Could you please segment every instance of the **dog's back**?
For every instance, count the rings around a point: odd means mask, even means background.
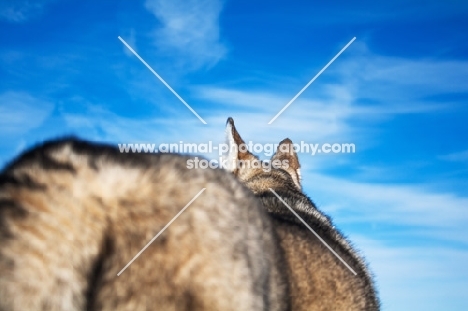
[[[126,155],[111,147],[92,144],[73,139],[68,139],[44,144],[31,150],[6,167],[0,176],[0,311],[49,310],[284,310],[288,308],[287,286],[279,269],[281,258],[277,252],[275,236],[269,219],[256,199],[228,173],[220,170],[187,170],[186,164],[187,157],[172,155]],[[207,188],[120,276],[116,275],[171,219],[203,189]]]
[[[289,278],[292,306],[292,310],[379,310],[379,303],[371,276],[363,260],[339,231],[333,225],[330,218],[320,212],[310,199],[302,192],[300,182],[300,167],[297,155],[294,151],[292,142],[288,139],[283,140],[279,145],[268,166],[264,166],[262,162],[245,148],[245,143],[235,128],[233,119],[228,119],[226,132],[230,150],[227,159],[229,168],[239,180],[247,186],[261,201],[273,220],[273,225],[277,233],[287,264],[286,268]],[[323,241],[316,237],[297,216],[308,224]],[[288,208],[292,208],[297,215],[293,214]],[[324,241],[336,254],[326,247]],[[344,264],[336,255],[340,257],[349,267]]]

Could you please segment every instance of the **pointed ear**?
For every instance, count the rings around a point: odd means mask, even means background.
[[[301,182],[300,168],[300,164],[296,153],[294,149],[292,141],[288,138],[287,138],[280,142],[276,152],[271,159],[272,164],[274,160],[278,160],[282,163],[277,168],[283,169],[290,174],[294,182],[300,191],[301,187],[300,180]]]
[[[227,170],[232,171],[230,172],[236,173],[237,169],[237,160],[245,160],[249,159],[254,156],[248,151],[247,146],[237,131],[234,124],[234,120],[230,117],[229,117],[226,124],[226,136],[228,148],[227,154],[222,157],[227,160]]]

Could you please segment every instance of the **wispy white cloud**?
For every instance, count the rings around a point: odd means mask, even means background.
[[[468,162],[468,150],[464,150],[464,151],[457,152],[439,156],[439,159],[447,161],[458,162]]]
[[[356,172],[350,177],[354,180],[363,180],[372,182],[373,181],[386,182],[398,179],[401,179],[409,175],[413,171],[426,169],[430,164],[432,159],[428,158],[429,159],[425,159],[413,161],[407,161],[403,164],[382,166],[380,165],[374,165],[360,164],[353,167]]]
[[[362,42],[356,42],[352,47],[346,60],[338,63],[328,70],[338,77],[342,83],[353,85],[361,98],[366,98],[382,102],[388,102],[392,101],[396,104],[405,104],[410,106],[415,102],[423,100],[426,104],[430,104],[429,96],[450,93],[468,93],[468,86],[465,82],[468,78],[468,62],[463,60],[414,59],[398,57],[378,55],[369,50],[366,44]]]
[[[371,269],[375,274],[382,303],[383,310],[465,310],[468,306],[466,299],[465,289],[468,285],[468,271],[465,267],[468,259],[468,251],[460,249],[455,249],[445,246],[438,245],[414,246],[396,246],[359,235],[350,235],[351,240],[361,249],[370,265]]]
[[[69,101],[82,106],[79,112],[62,111],[61,115],[70,131],[88,139],[105,141],[115,143],[136,143],[140,142],[145,143],[177,143],[181,140],[188,142],[206,142],[213,136],[209,129],[202,124],[188,112],[185,116],[176,115],[172,119],[165,116],[151,115],[144,118],[136,118],[122,116],[111,111],[100,105],[84,101],[80,98],[69,99]],[[221,126],[220,131],[220,139],[225,131]]]
[[[0,94],[0,116],[3,118],[0,126],[0,131],[2,135],[15,136],[21,135],[29,131],[42,125],[47,117],[52,113],[54,106],[52,103],[35,97],[25,92],[19,92],[9,91]]]
[[[253,131],[260,139],[264,134],[270,136],[276,133],[294,135],[298,139],[318,140],[323,141],[349,140],[359,134],[364,124],[370,121],[378,121],[398,114],[421,113],[431,113],[443,109],[443,105],[429,104],[419,101],[414,102],[410,105],[401,104],[390,101],[385,101],[371,105],[361,103],[353,85],[323,84],[314,86],[320,90],[314,92],[314,96],[305,95],[297,100],[271,125],[267,125],[268,121],[295,95],[288,96],[278,91],[231,89],[219,87],[208,87],[202,86],[194,89],[193,93],[195,97],[211,103],[209,113],[224,116],[228,114],[241,120],[256,120],[255,125],[250,122],[246,122],[245,132]]]
[[[304,175],[308,178],[304,181],[306,189],[311,190],[311,194],[323,209],[329,211],[339,222],[348,223],[363,223],[380,225],[397,226],[402,230],[410,231],[414,234],[441,240],[462,242],[468,245],[468,229],[466,225],[468,221],[468,197],[459,196],[452,193],[434,192],[424,185],[405,185],[360,183],[310,172]]]
[[[28,20],[33,17],[40,15],[43,11],[45,6],[52,2],[57,0],[39,0],[35,1],[27,0],[3,0],[0,4],[0,19],[2,19],[11,22],[18,22],[16,23],[24,22]]]
[[[161,142],[164,138],[168,136],[168,132],[173,132],[175,128],[170,125],[176,123],[163,118],[155,118],[139,119],[120,116],[99,106],[93,106],[88,108],[85,112],[80,113],[64,112],[62,115],[68,127],[73,131],[80,133],[80,136],[95,140],[101,140],[110,142],[129,143],[146,142],[150,143]]]
[[[215,64],[226,54],[227,50],[225,46],[220,40],[219,16],[224,2],[220,0],[146,0],[145,6],[158,20],[162,26],[156,29],[155,34],[156,46],[167,56],[171,56],[187,69],[197,69],[203,67],[209,67]]]
[[[436,95],[466,93],[468,88],[464,81],[468,81],[468,61],[416,60],[378,55],[370,51],[364,43],[357,43],[353,51],[331,67],[313,84],[270,126],[265,125],[295,94],[286,91],[300,89],[302,85],[276,85],[272,85],[270,89],[256,89],[242,87],[196,86],[191,90],[194,97],[210,103],[210,115],[215,119],[217,115],[238,117],[240,123],[245,119],[243,132],[261,139],[273,136],[290,135],[293,140],[325,141],[351,141],[365,145],[377,144],[376,134],[378,130],[375,124],[401,114],[411,114],[432,113],[455,110],[459,103],[450,101],[446,102],[433,99]],[[323,83],[320,79],[334,79],[334,83]],[[254,124],[246,120],[255,120]]]

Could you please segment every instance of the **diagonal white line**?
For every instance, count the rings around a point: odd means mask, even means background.
[[[188,109],[204,124],[208,123],[198,115],[177,93],[173,90],[169,84],[167,84],[165,80],[148,65],[130,46],[119,36],[118,35],[118,39],[136,56],[153,74],[171,91]]]
[[[358,275],[357,274],[340,256],[322,239],[305,221],[287,204],[273,189],[269,188],[269,189],[288,209],[306,226],[323,244],[341,261],[354,275]]]
[[[277,114],[274,118],[269,121],[269,125],[275,121],[294,101],[318,78],[337,58],[351,45],[356,38],[355,36],[346,46],[342,48],[340,52],[333,57],[313,78],[307,84],[307,85],[302,88],[297,95],[294,96]]]
[[[186,206],[168,223],[154,238],[150,240],[142,250],[136,255],[135,254],[134,258],[116,275],[119,276],[137,259],[149,246],[152,243],[173,223],[193,202],[207,189],[203,188],[193,199],[188,202]]]

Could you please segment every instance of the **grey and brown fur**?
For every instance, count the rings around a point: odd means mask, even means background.
[[[277,152],[273,155],[271,160],[286,160],[288,165],[268,170],[245,164],[260,160],[248,151],[233,147],[240,146],[244,142],[234,126],[234,122],[230,117],[227,123],[226,132],[230,151],[227,156],[228,166],[235,176],[253,192],[261,201],[273,220],[273,224],[280,239],[280,244],[285,256],[287,264],[284,268],[289,276],[292,305],[292,310],[379,310],[380,306],[372,278],[363,259],[353,248],[350,243],[335,227],[330,218],[317,209],[313,202],[301,191],[300,178],[300,166],[298,158],[292,147],[292,140],[286,139],[279,144]],[[356,276],[324,246],[270,190],[271,187],[304,220],[309,224],[344,261],[348,263],[357,274]],[[244,165],[237,165],[237,160],[242,160]],[[280,148],[284,144],[289,148]]]
[[[153,310],[289,310],[289,294],[281,254],[271,220],[257,199],[228,172],[221,170],[190,170],[185,167],[188,157],[175,155],[122,154],[114,147],[89,143],[74,138],[44,143],[21,155],[0,173],[0,311],[4,311]],[[282,240],[296,243],[294,257],[288,252],[289,272],[297,279],[293,289],[297,295],[306,295],[304,290],[314,294],[308,299],[317,300],[323,288],[326,293],[333,284],[337,285],[338,301],[348,301],[349,285],[334,282],[330,275],[347,280],[346,272],[326,254],[304,230],[285,214],[281,216],[278,205],[278,220],[272,221],[289,230],[278,230]],[[168,229],[157,239],[118,277],[117,273],[203,188],[207,188]],[[288,183],[282,187],[294,194],[294,207],[299,201],[308,206],[308,201]],[[326,271],[313,272],[323,261],[332,266]],[[274,199],[265,193],[262,201],[274,203]],[[341,253],[346,257],[354,259],[343,245]],[[354,263],[360,274],[365,272],[364,266]],[[305,289],[300,281],[305,278],[318,281],[307,281]],[[360,278],[352,285],[359,290]],[[359,292],[354,295],[357,303],[361,301]],[[329,285],[320,283],[320,279],[329,280]],[[284,182],[290,181],[285,174]],[[279,182],[278,176],[272,182]]]

